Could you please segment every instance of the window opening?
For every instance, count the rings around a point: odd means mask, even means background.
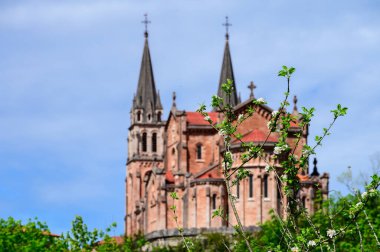
[[[216,199],[217,195],[215,194],[213,194],[212,199],[212,209],[216,209]]]
[[[267,198],[268,196],[268,175],[264,175],[264,186],[263,184],[264,188],[264,197]]]
[[[157,133],[153,133],[152,136],[152,152],[157,152]]]
[[[249,197],[252,198],[253,196],[253,176],[251,173],[249,176]]]
[[[147,133],[144,132],[142,135],[142,151],[145,152],[147,151]]]
[[[141,119],[141,113],[139,110],[137,113],[137,121],[140,121]]]
[[[197,145],[197,151],[196,149],[197,153],[197,159],[202,159],[202,145],[200,144]]]

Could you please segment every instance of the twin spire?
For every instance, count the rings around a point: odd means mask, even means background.
[[[161,102],[159,92],[156,91],[152,65],[148,42],[148,31],[147,27],[150,22],[145,14],[145,18],[142,22],[145,26],[145,30],[144,35],[145,39],[142,59],[138,84],[137,91],[133,101],[133,110],[139,110],[141,114],[141,118],[142,122],[155,122],[160,121],[160,116],[163,108]],[[226,39],[223,59],[218,90],[218,96],[222,97],[225,103],[229,103],[231,106],[235,106],[241,102],[237,95],[232,63],[229,45],[229,36],[228,29],[231,25],[228,21],[228,17],[226,17],[226,23],[222,24],[226,27]],[[228,79],[232,81],[233,91],[231,95],[227,96],[222,90],[222,84],[227,82]],[[160,113],[158,116],[157,113]]]

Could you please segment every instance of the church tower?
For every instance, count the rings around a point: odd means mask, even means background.
[[[163,111],[159,93],[156,89],[148,41],[148,36],[147,25],[149,22],[146,14],[143,22],[145,25],[145,31],[144,35],[145,39],[140,71],[136,94],[134,95],[132,107],[130,113],[130,124],[128,138],[128,152],[127,167],[126,190],[126,225],[125,229],[128,234],[135,233],[144,230],[145,193],[146,195],[144,181],[146,181],[154,168],[163,167],[164,135],[164,131],[165,123],[161,119]]]

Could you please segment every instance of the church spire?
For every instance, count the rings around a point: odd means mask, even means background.
[[[157,118],[156,119],[157,110],[162,110],[162,107],[159,95],[156,90],[153,72],[151,59],[149,47],[148,42],[148,33],[147,26],[150,22],[147,17],[147,14],[145,14],[145,20],[141,22],[145,24],[145,30],[144,35],[145,39],[142,59],[138,84],[135,101],[135,108],[141,110],[140,112],[142,116],[142,122],[155,122]]]
[[[222,24],[226,27],[226,39],[224,53],[222,66],[219,83],[218,92],[218,96],[222,97],[225,103],[227,104],[227,103],[231,105],[231,106],[235,106],[239,103],[237,95],[236,86],[233,70],[231,56],[229,46],[229,36],[228,27],[232,25],[228,22],[228,15],[226,18],[226,23]],[[225,93],[223,92],[222,91],[222,84],[227,82],[227,78],[228,79],[232,81],[233,89],[233,91],[230,97],[227,97]]]

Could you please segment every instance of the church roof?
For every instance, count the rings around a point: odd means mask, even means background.
[[[267,134],[262,131],[259,130],[259,129],[255,129],[247,133],[242,136],[241,141],[246,142],[263,142],[266,140],[267,136]],[[273,142],[271,143],[278,142],[278,138],[272,134],[268,137],[267,142]],[[235,142],[233,143],[241,142],[237,139],[233,141]]]
[[[191,125],[209,125],[209,122],[205,120],[204,121],[204,116],[203,116],[198,112],[186,112],[187,123]],[[208,114],[213,122],[216,122],[218,118],[218,113],[216,112],[208,112]]]

